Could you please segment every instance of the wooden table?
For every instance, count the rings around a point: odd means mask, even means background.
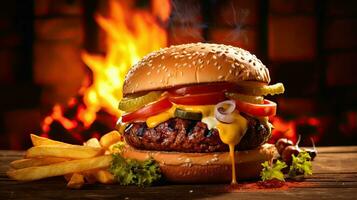
[[[98,184],[90,185],[85,185],[81,190],[71,190],[66,188],[66,182],[63,177],[50,178],[45,180],[23,183],[10,180],[6,177],[5,173],[8,168],[8,164],[13,160],[18,159],[23,155],[23,152],[15,151],[0,151],[0,200],[9,199],[99,199],[107,198],[116,199],[224,199],[283,199],[353,199],[357,199],[357,146],[350,147],[324,147],[318,148],[319,153],[316,159],[313,163],[313,169],[314,175],[305,179],[303,182],[292,182],[289,188],[281,189],[243,189],[227,192],[227,185],[169,185],[141,188],[133,186],[105,185]],[[255,185],[255,183],[248,183],[247,185]]]

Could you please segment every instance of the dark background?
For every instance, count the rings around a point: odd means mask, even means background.
[[[355,61],[357,54],[357,2],[352,0],[200,0],[184,1],[174,0],[169,21],[161,25],[168,30],[169,44],[178,44],[192,42],[209,42],[229,44],[247,49],[258,56],[270,69],[273,83],[283,82],[287,91],[283,96],[271,98],[279,104],[279,114],[285,121],[292,121],[297,125],[299,134],[307,137],[315,135],[320,138],[317,145],[357,145],[357,68]],[[1,93],[0,104],[0,149],[26,149],[29,145],[28,133],[41,133],[40,123],[55,103],[63,104],[77,94],[83,80],[88,73],[88,69],[83,63],[80,56],[81,50],[98,53],[105,53],[105,45],[103,41],[105,35],[92,18],[98,12],[105,15],[108,0],[16,0],[12,1],[3,1],[0,10],[0,89]],[[150,0],[128,1],[139,9],[150,9]],[[309,119],[317,120],[318,124],[310,123]]]

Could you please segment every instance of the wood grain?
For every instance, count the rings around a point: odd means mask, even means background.
[[[5,172],[8,168],[8,164],[13,160],[21,158],[24,153],[17,151],[0,151],[0,199],[84,199],[101,199],[105,198],[114,199],[210,199],[265,199],[282,199],[286,198],[301,199],[357,199],[357,146],[349,147],[322,147],[318,148],[319,153],[316,159],[313,163],[313,168],[314,174],[301,182],[297,182],[287,189],[242,189],[232,192],[227,192],[227,185],[222,184],[212,185],[176,185],[168,184],[157,186],[141,188],[133,186],[107,185],[98,184],[86,185],[80,190],[71,190],[66,188],[66,182],[63,177],[58,177],[27,183],[18,182],[10,180],[6,177]],[[253,181],[247,184],[255,184]]]

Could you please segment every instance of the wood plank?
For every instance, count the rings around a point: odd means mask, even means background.
[[[5,172],[8,168],[9,163],[13,160],[22,158],[24,152],[20,151],[0,151],[0,199],[51,199],[55,198],[68,199],[77,199],[81,198],[92,199],[112,198],[113,199],[181,199],[249,199],[281,199],[285,198],[304,199],[356,199],[357,189],[357,152],[354,152],[356,147],[320,147],[318,155],[313,163],[313,168],[314,174],[308,177],[300,184],[293,184],[291,188],[287,189],[275,189],[265,190],[244,189],[232,192],[227,191],[227,184],[209,185],[179,185],[165,184],[160,186],[148,187],[143,188],[134,186],[106,185],[101,184],[85,185],[83,189],[79,190],[70,190],[66,188],[66,182],[63,177],[58,177],[27,183],[19,182],[10,180],[6,177]],[[256,184],[252,182],[249,184]]]
[[[357,153],[357,146],[331,146],[327,147],[317,147],[318,154],[319,153],[348,153],[346,152],[353,153],[353,152]]]
[[[18,182],[6,185],[0,192],[0,199],[6,199],[10,196],[15,199],[45,199],[57,197],[61,197],[61,199],[75,199],[82,198],[97,199],[101,198],[140,199],[197,199],[195,198],[204,199],[259,199],[280,199],[284,198],[305,199],[354,199],[357,189],[354,187],[332,188],[334,187],[318,188],[313,187],[305,188],[291,188],[287,190],[276,189],[264,190],[238,190],[233,192],[229,192],[225,189],[227,185],[174,185],[150,187],[143,188],[132,186],[104,185],[89,185],[81,190],[69,190],[65,188],[65,184],[61,181],[55,179],[31,183],[19,183]]]
[[[2,159],[2,157],[14,157],[19,158],[24,156],[25,152],[26,151],[22,151],[8,150],[0,150],[0,159]]]
[[[357,172],[357,153],[339,153],[341,154],[333,153],[325,153],[323,154],[319,154],[313,162],[313,172],[316,173],[346,173]]]

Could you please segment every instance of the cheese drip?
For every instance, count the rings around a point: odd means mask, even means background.
[[[170,118],[174,118],[174,114],[176,107],[187,111],[194,112],[201,112],[203,117],[202,121],[209,123],[208,127],[216,128],[218,130],[220,138],[223,142],[229,146],[229,155],[231,160],[232,166],[232,184],[237,184],[236,178],[235,161],[235,157],[234,148],[240,141],[246,132],[247,128],[247,120],[240,115],[238,111],[235,111],[232,113],[234,120],[233,122],[228,124],[217,121],[214,117],[214,105],[198,106],[194,106],[180,105],[174,104],[171,108],[157,115],[149,117],[146,121],[146,123],[149,128],[153,128],[157,126],[157,125],[170,119]]]
[[[235,161],[234,148],[240,141],[246,132],[247,128],[247,120],[236,112],[235,112],[231,114],[233,114],[234,121],[232,123],[228,124],[222,123],[218,123],[216,127],[215,128],[219,131],[219,135],[223,143],[229,145],[229,154],[231,159],[232,167],[232,184],[236,184],[237,183],[236,178]]]

